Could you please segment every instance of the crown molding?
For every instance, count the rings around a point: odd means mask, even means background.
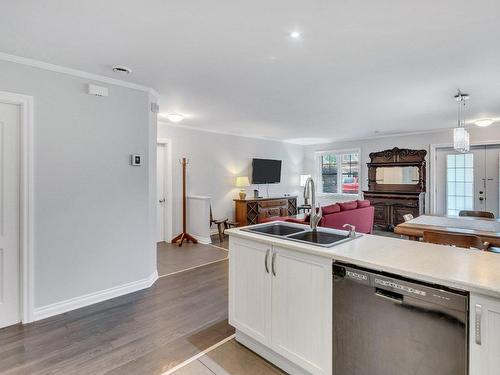
[[[239,134],[235,133],[204,128],[184,125],[182,124],[176,124],[172,123],[167,120],[162,119],[158,118],[158,123],[163,125],[172,127],[179,128],[186,130],[205,132],[224,135],[231,136],[239,137],[248,138],[281,143],[292,144],[294,143],[287,142],[283,140],[276,139],[257,136],[246,134]]]
[[[129,82],[109,77],[83,71],[58,65],[23,57],[0,52],[0,60],[19,64],[64,74],[100,82],[146,92],[158,99],[159,97],[159,93],[150,87]]]

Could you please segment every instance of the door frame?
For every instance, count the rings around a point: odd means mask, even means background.
[[[429,164],[430,186],[430,214],[435,214],[437,205],[437,196],[436,191],[437,187],[435,182],[437,177],[437,168],[435,167],[435,163],[437,156],[437,150],[443,148],[453,148],[453,143],[443,143],[441,144],[431,144],[430,147]],[[472,147],[477,146],[500,145],[500,140],[493,140],[489,141],[474,142],[469,145]]]
[[[34,303],[34,154],[34,141],[33,137],[34,131],[34,118],[33,114],[34,104],[34,100],[33,96],[0,91],[0,103],[13,104],[20,106],[20,177],[19,238],[19,242],[20,260],[19,264],[20,284],[20,300],[21,304],[20,308],[21,314],[20,319],[22,323],[28,323],[33,321]]]
[[[164,193],[167,198],[165,204],[164,227],[164,231],[167,242],[172,238],[173,234],[172,224],[173,218],[173,213],[172,172],[172,141],[167,138],[157,138],[157,145],[159,144],[163,145],[166,149],[165,156],[165,161],[164,165],[166,166],[164,186]]]

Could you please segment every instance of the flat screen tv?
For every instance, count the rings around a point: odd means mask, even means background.
[[[252,184],[260,184],[275,183],[279,183],[281,178],[281,166],[282,162],[281,160],[261,159],[253,159],[252,164]]]

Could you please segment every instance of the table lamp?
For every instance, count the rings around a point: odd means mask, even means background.
[[[237,187],[241,188],[239,194],[240,199],[243,200],[246,198],[246,191],[244,188],[248,186],[250,186],[249,178],[246,176],[240,176],[236,178],[236,187]]]

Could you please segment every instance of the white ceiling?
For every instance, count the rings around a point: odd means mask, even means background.
[[[70,1],[58,0],[3,0],[0,13],[0,51],[148,85],[161,93],[161,112],[180,112],[188,115],[182,126],[278,139],[297,139],[301,142],[367,137],[375,134],[411,132],[453,127],[457,109],[452,99],[458,87],[469,93],[468,118],[500,117],[500,1],[496,0],[306,0],[150,0],[146,1],[100,0]],[[110,71],[113,64],[122,64],[132,67],[133,73],[126,78]],[[303,36],[296,41],[287,35],[293,30],[299,30]]]

